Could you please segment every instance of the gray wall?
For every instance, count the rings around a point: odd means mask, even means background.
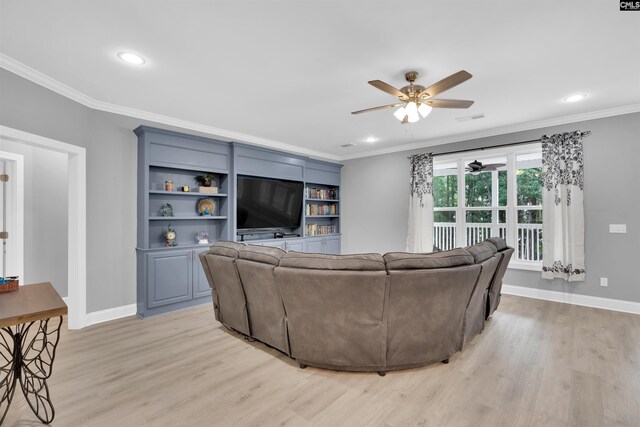
[[[435,153],[536,139],[545,134],[576,130],[592,130],[592,135],[584,139],[585,185],[585,209],[586,281],[568,284],[560,280],[552,281],[542,280],[538,272],[509,269],[504,280],[506,284],[640,302],[640,279],[635,266],[639,256],[640,228],[633,221],[640,211],[640,177],[637,166],[640,155],[640,113],[626,115],[466,141],[417,150],[346,161],[342,173],[342,209],[343,253],[400,251],[405,250],[407,227],[409,191],[409,165],[407,156],[414,153],[431,151]],[[627,234],[608,234],[608,226],[612,223],[627,223]],[[609,287],[599,287],[599,277],[608,277]]]
[[[68,228],[67,155],[7,140],[0,140],[0,151],[24,155],[24,275],[21,279],[21,283],[35,283],[47,281],[52,283],[61,296],[67,296],[67,264]]]

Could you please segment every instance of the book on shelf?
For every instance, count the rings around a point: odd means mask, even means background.
[[[309,224],[305,224],[305,234],[308,236],[326,235],[333,234],[337,233],[337,225],[331,225]]]
[[[323,188],[305,187],[305,198],[313,199],[317,199],[338,200],[338,189],[334,188],[327,189]]]
[[[326,215],[338,215],[338,210],[336,204],[323,204],[307,203],[305,211],[305,215],[309,216]]]

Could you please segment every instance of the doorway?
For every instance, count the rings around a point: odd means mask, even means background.
[[[68,276],[67,280],[68,292],[67,303],[69,307],[68,324],[69,329],[80,329],[88,324],[86,308],[86,149],[59,141],[0,125],[0,141],[5,140],[62,153],[67,156],[68,172],[67,188],[68,194],[68,251]],[[25,253],[23,248],[20,252]]]

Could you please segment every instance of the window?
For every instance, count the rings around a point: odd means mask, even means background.
[[[515,248],[514,261],[527,268],[539,268],[542,258],[542,165],[540,143],[524,146],[467,153],[461,159],[449,156],[435,158],[434,166],[434,245],[442,250],[475,244],[491,236],[499,236],[505,239],[509,245]],[[494,164],[492,170],[477,172],[469,171],[467,165],[477,159],[485,165]]]

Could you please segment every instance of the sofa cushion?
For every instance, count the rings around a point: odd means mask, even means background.
[[[289,252],[280,259],[280,267],[288,267],[308,269],[340,270],[385,271],[385,264],[381,255],[372,253],[368,254],[340,255],[332,255],[304,253]]]
[[[488,242],[483,242],[470,246],[465,249],[473,256],[475,263],[480,263],[492,257],[497,249],[492,243]]]
[[[282,256],[286,254],[286,252],[279,248],[264,246],[252,245],[248,245],[240,250],[239,257],[243,259],[264,263],[275,265],[278,265]]]
[[[501,251],[507,248],[507,244],[505,240],[499,237],[491,237],[485,240],[493,244],[497,249],[497,251]]]
[[[209,253],[211,254],[224,256],[234,258],[239,258],[239,254],[240,250],[246,246],[244,243],[240,243],[229,241],[218,241],[213,244],[210,248]]]
[[[384,259],[388,270],[423,269],[445,268],[463,265],[474,264],[474,257],[466,250],[462,248],[457,248],[452,250],[432,253],[420,253],[392,252],[384,255]]]

